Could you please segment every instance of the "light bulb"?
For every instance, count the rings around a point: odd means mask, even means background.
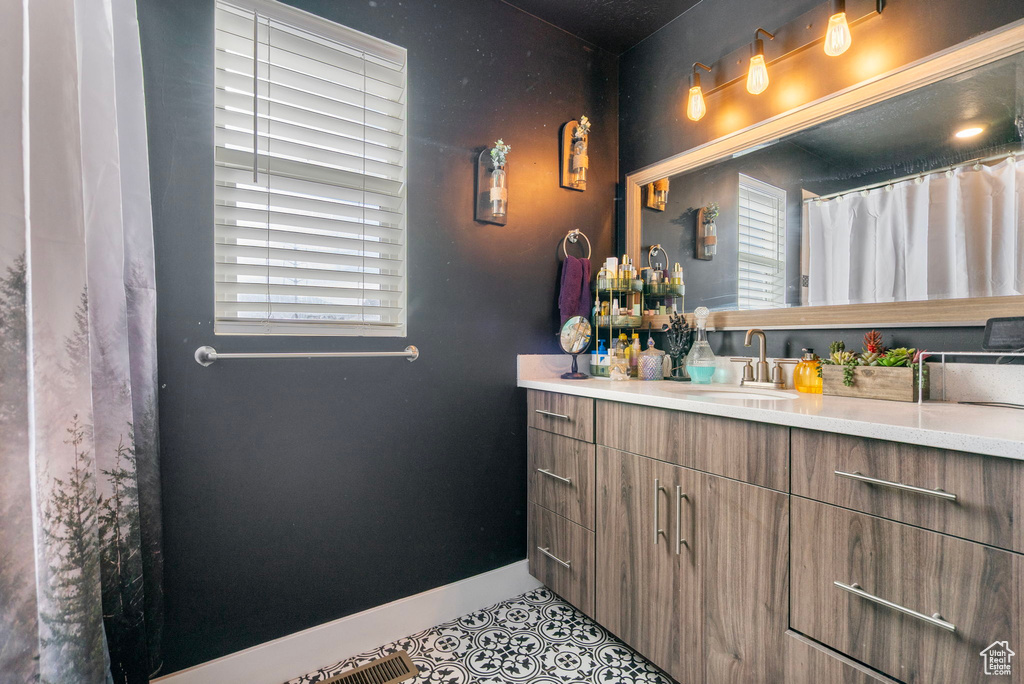
[[[842,54],[848,50],[852,42],[852,38],[845,12],[838,12],[830,17],[824,43],[824,51],[826,55],[835,57]]]
[[[706,106],[701,87],[699,86],[690,87],[687,108],[687,117],[691,120],[698,121],[706,114]]]
[[[985,130],[981,127],[969,127],[958,131],[955,134],[956,137],[962,139],[974,137],[980,134]]]
[[[765,60],[763,54],[756,54],[751,57],[748,71],[746,88],[750,94],[761,94],[769,85],[769,79]]]

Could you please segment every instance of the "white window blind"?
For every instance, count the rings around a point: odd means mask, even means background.
[[[402,48],[270,0],[216,2],[215,105],[215,326],[217,334],[265,334],[405,336],[406,323],[406,51]]]
[[[739,247],[738,308],[742,310],[785,307],[786,278],[785,249],[786,219],[786,191],[745,175],[739,174],[739,202],[738,235]]]

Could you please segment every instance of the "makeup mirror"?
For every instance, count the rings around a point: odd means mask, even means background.
[[[562,327],[559,337],[562,350],[572,355],[572,364],[571,371],[561,375],[561,379],[588,379],[587,375],[578,371],[578,363],[577,356],[588,348],[591,340],[592,331],[590,322],[584,316],[576,316],[569,319]]]

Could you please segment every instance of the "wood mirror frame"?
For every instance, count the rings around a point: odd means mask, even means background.
[[[1024,50],[1024,24],[1023,20],[1005,26],[893,71],[867,80],[823,98],[673,156],[628,174],[625,180],[626,222],[626,252],[639,265],[642,245],[641,222],[641,189],[647,184],[701,167],[763,143],[777,139],[842,115],[1017,53]],[[862,304],[794,307],[758,310],[712,312],[709,324],[717,329],[746,329],[753,327],[782,329],[801,328],[962,326],[982,326],[989,317],[1024,315],[1024,295],[1012,296],[950,299]]]

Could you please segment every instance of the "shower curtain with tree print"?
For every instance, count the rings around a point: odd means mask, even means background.
[[[0,224],[0,679],[4,682],[146,682],[159,667],[161,559],[157,446],[154,264],[141,58],[134,0],[22,0],[5,4],[0,26]]]

